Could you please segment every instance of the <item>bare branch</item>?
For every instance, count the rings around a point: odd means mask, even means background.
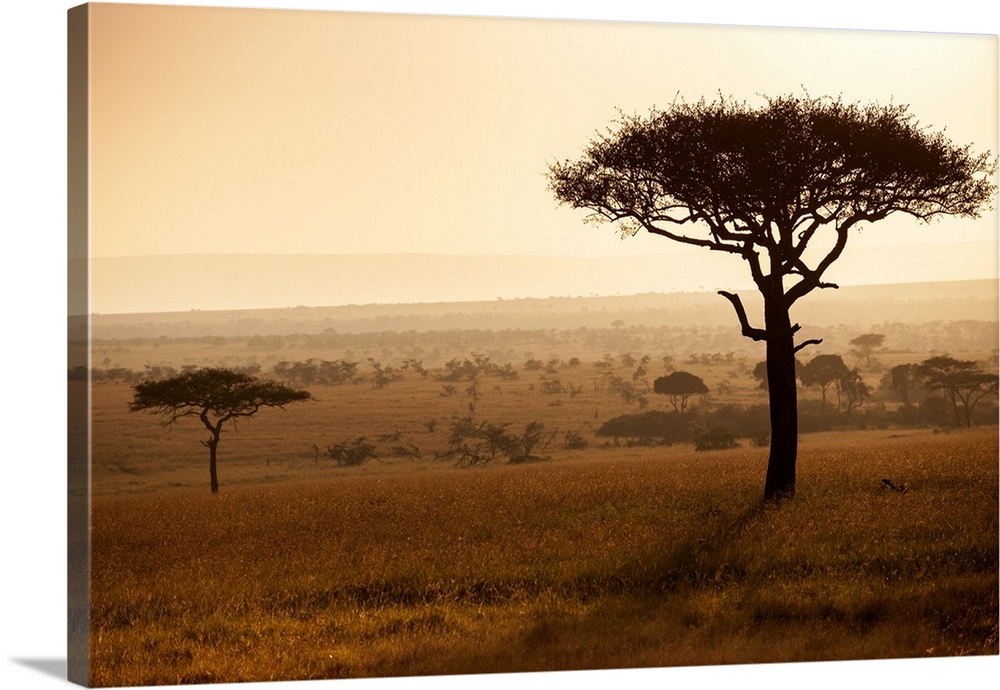
[[[810,345],[819,345],[824,341],[821,339],[809,339],[795,346],[794,351],[796,353],[806,347]]]
[[[724,291],[717,292],[730,301],[733,306],[740,323],[742,331],[742,335],[756,341],[762,341],[767,339],[767,333],[764,329],[754,328],[750,326],[746,312],[741,300],[738,295]]]
[[[672,232],[654,224],[649,220],[635,216],[631,216],[639,221],[643,228],[649,233],[667,238],[680,243],[703,247],[713,250],[726,252],[736,254],[743,254],[743,249],[738,246],[727,244],[719,240],[711,240],[700,238],[695,238],[685,235]],[[655,220],[666,221],[667,217],[657,216]],[[673,220],[669,222],[686,222],[684,221]]]

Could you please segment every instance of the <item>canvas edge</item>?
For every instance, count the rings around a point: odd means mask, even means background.
[[[81,366],[85,373],[83,379],[67,376],[67,681],[89,686],[90,574],[90,401],[89,230],[89,6],[85,4],[69,9],[67,15],[67,230],[68,255],[67,278],[67,372]]]

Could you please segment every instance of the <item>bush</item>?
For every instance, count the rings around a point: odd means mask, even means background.
[[[723,426],[732,430],[739,435],[749,435],[769,426],[769,408],[766,403],[749,405],[730,403],[716,406],[710,412],[703,409],[703,417],[714,422],[704,424],[704,426]]]
[[[578,431],[567,431],[564,440],[564,448],[571,450],[581,450],[587,448],[588,443]]]
[[[665,445],[669,445],[671,444],[663,439],[656,439],[645,437],[639,437],[641,438],[628,439],[626,442],[626,448],[641,447],[655,447]]]
[[[954,423],[954,418],[953,411],[945,397],[932,395],[924,398],[919,404],[920,413],[923,420],[932,425],[937,425],[946,426]]]
[[[540,392],[544,395],[557,395],[565,393],[566,390],[562,383],[557,380],[542,379],[540,386]]]
[[[533,453],[544,438],[544,424],[536,421],[530,422],[521,434],[506,432],[510,424],[499,425],[483,421],[477,423],[471,416],[453,420],[449,442],[449,451],[442,457],[457,457],[456,463],[460,466],[469,466],[491,462],[498,455],[506,456],[510,462],[517,462],[538,459]],[[548,445],[547,441],[542,448]]]
[[[690,439],[690,421],[694,418],[691,412],[682,413],[651,410],[642,413],[622,415],[605,422],[597,432],[597,436],[610,436],[636,438],[657,438],[672,442],[680,442]]]
[[[340,443],[329,446],[326,451],[326,455],[330,457],[340,466],[355,466],[360,465],[369,459],[377,457],[375,453],[375,446],[367,442],[366,437],[362,436],[357,438],[352,441],[346,440]]]
[[[739,447],[736,435],[729,430],[719,427],[715,427],[708,429],[700,429],[694,433],[695,451],[720,450],[730,449]]]

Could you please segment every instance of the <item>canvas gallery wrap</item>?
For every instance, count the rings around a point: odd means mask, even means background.
[[[998,650],[997,36],[95,3],[69,11],[69,677],[82,686],[129,686],[653,668],[996,655]]]

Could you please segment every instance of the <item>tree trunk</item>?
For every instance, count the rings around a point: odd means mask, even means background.
[[[785,303],[783,292],[780,287],[771,294],[764,293],[766,331],[768,335],[766,342],[766,364],[768,380],[769,408],[771,430],[769,455],[764,494],[765,500],[771,502],[792,497],[795,492],[797,447],[797,397],[794,335],[792,331],[788,307]]]
[[[218,493],[219,487],[217,473],[217,448],[219,441],[219,437],[214,435],[211,440],[207,442],[210,454],[210,477],[211,493],[215,494]]]
[[[948,393],[953,406],[954,415],[955,419],[955,426],[960,428],[961,424],[961,420],[959,411],[958,406],[958,401],[956,393],[954,390],[949,390]]]

